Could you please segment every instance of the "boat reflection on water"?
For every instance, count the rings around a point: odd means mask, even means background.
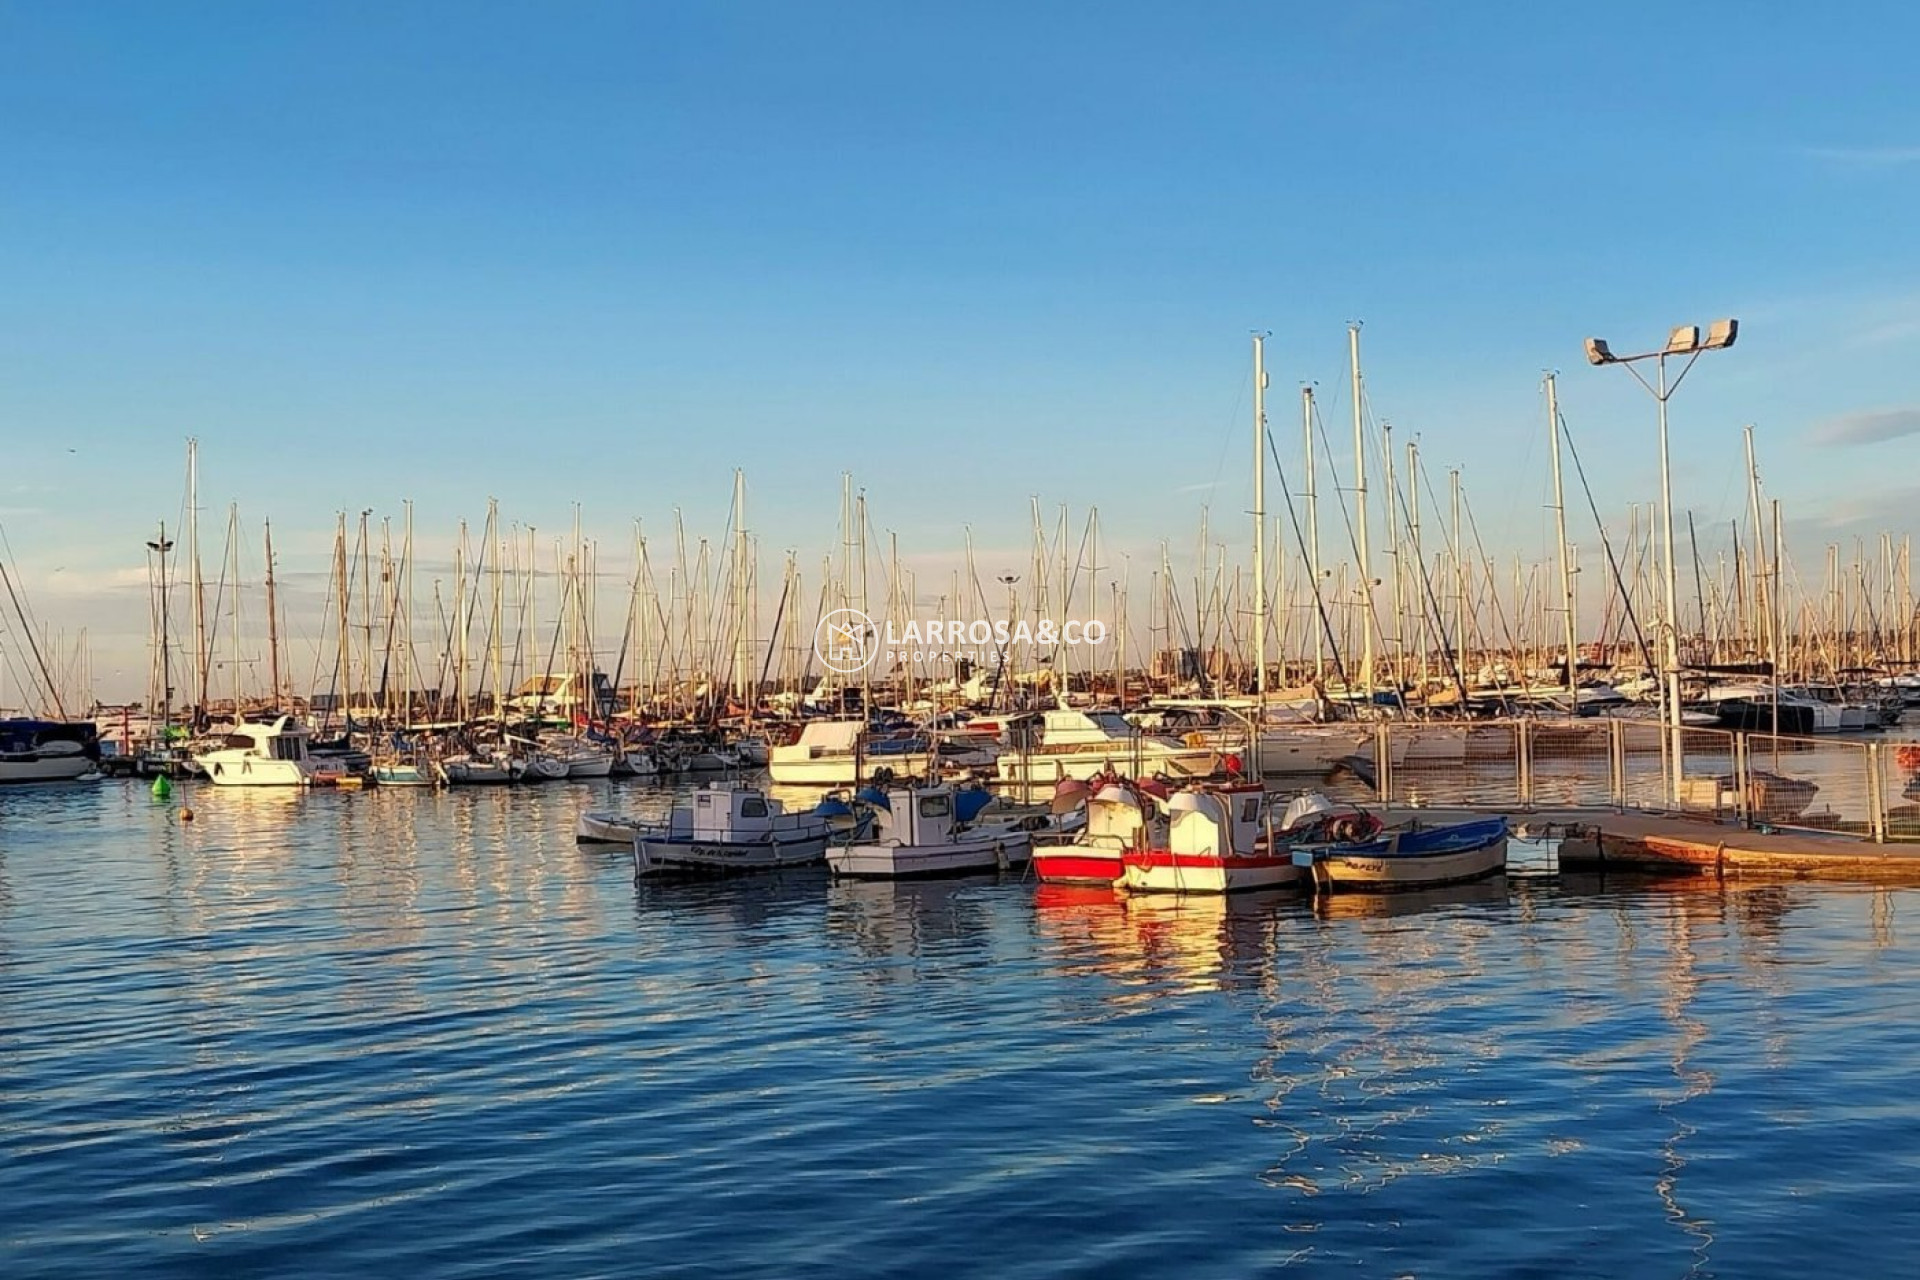
[[[1428,888],[1375,893],[1349,892],[1315,895],[1313,913],[1323,919],[1384,918],[1410,916],[1464,906],[1482,907],[1506,902],[1510,894],[1509,881],[1503,873],[1479,881]]]
[[[999,883],[1001,876],[992,873],[962,877],[914,880],[866,880],[832,879],[827,881],[826,933],[829,940],[850,944],[859,954],[872,959],[920,959],[986,949],[995,913],[983,891]]]
[[[1278,912],[1303,909],[1302,896],[1290,888],[1229,895],[1128,895],[1103,886],[1039,884],[1033,898],[1039,934],[1060,948],[1062,961],[1140,986],[1145,997],[1251,988],[1276,980],[1275,924]]]

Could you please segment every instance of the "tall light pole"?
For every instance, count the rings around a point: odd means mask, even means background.
[[[1674,521],[1669,456],[1667,404],[1702,352],[1732,347],[1738,335],[1738,321],[1730,318],[1712,322],[1703,341],[1699,326],[1684,325],[1673,328],[1665,346],[1657,351],[1625,356],[1615,355],[1603,339],[1589,337],[1584,345],[1589,363],[1596,366],[1615,364],[1624,366],[1657,401],[1662,504],[1664,532],[1663,585],[1665,600],[1665,701],[1670,740],[1671,770],[1669,800],[1679,803],[1683,755],[1680,696],[1679,615],[1676,582]],[[1651,383],[1632,365],[1651,358],[1656,364],[1656,380]],[[1667,359],[1674,356],[1687,356],[1686,362],[1670,384],[1667,377]]]

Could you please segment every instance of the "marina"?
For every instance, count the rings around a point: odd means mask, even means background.
[[[0,360],[0,1277],[813,1280],[1903,1276],[1913,1264],[1920,1047],[1920,593],[1915,584],[1920,151],[1909,108],[1920,10],[1871,1],[1842,15],[1421,4],[899,6],[739,0],[717,5],[153,5],[93,0],[7,15]]]

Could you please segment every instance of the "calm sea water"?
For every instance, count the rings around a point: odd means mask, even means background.
[[[636,886],[624,852],[574,846],[579,808],[639,804],[646,792],[579,786],[446,793],[186,793],[198,820],[115,783],[0,793],[0,1272],[8,1276],[795,1276],[1712,1275],[1907,1274],[1920,1241],[1920,896],[1834,886],[1513,882],[1315,911],[1293,897],[1147,902],[991,879],[900,886],[833,884],[821,873],[710,885]]]

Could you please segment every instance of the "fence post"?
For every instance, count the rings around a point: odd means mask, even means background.
[[[1393,807],[1395,795],[1395,781],[1392,773],[1390,730],[1389,722],[1383,719],[1375,722],[1375,761],[1377,789],[1382,805],[1388,808]]]
[[[1747,736],[1737,731],[1730,731],[1733,745],[1732,780],[1736,797],[1736,812],[1742,827],[1751,827],[1752,823],[1748,743]]]
[[[1533,805],[1532,752],[1532,720],[1528,717],[1522,717],[1515,723],[1518,803],[1522,809],[1531,809]]]
[[[1869,743],[1866,748],[1868,769],[1868,792],[1870,807],[1870,828],[1873,841],[1877,844],[1885,843],[1886,834],[1886,816],[1884,798],[1884,786],[1880,759],[1881,743]]]
[[[1613,716],[1610,720],[1609,733],[1609,785],[1611,804],[1617,812],[1626,808],[1625,730],[1625,720]]]

